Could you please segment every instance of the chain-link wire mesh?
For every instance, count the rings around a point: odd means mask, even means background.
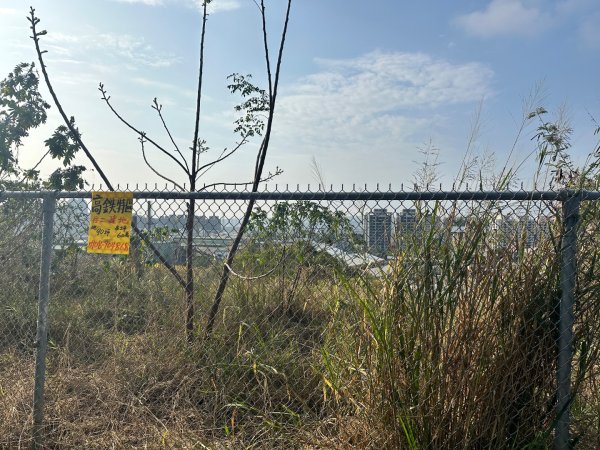
[[[576,394],[571,407],[571,418],[574,442],[580,444],[582,448],[600,448],[600,361],[598,357],[600,332],[600,281],[598,264],[600,235],[600,202],[585,200],[581,202],[577,227],[577,276],[575,288],[574,319],[574,340],[573,383]]]
[[[40,266],[41,232],[41,199],[27,200],[9,198],[0,202],[0,259],[2,270],[0,270],[0,400],[2,413],[0,415],[0,447],[15,448],[29,440],[31,432],[31,420],[33,389],[33,377],[35,361],[35,350],[38,285]]]
[[[193,220],[189,221],[190,201],[176,194],[135,193],[131,250],[128,257],[86,254],[90,195],[61,193],[55,210],[44,440],[48,447],[118,448],[411,448],[416,449],[551,448],[557,423],[557,363],[562,296],[563,197],[556,193],[533,196],[528,193],[309,193],[270,192],[251,196],[233,192],[214,192],[195,198]],[[31,221],[7,211],[3,216],[0,258],[12,258],[2,273],[2,305],[9,313],[0,320],[0,327],[10,327],[1,339],[0,393],[16,404],[5,412],[2,446],[28,446],[32,364],[39,245],[39,200],[8,200],[1,204],[6,209],[13,203],[32,212]],[[582,448],[598,448],[600,432],[600,405],[598,394],[598,223],[598,202],[583,201],[578,226],[578,260],[574,310],[573,363],[570,438]],[[233,264],[225,264],[252,197],[253,208]],[[230,276],[211,329],[207,327],[222,273]]]

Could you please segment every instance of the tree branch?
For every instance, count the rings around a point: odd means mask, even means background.
[[[37,168],[50,153],[50,150],[48,150],[40,159],[34,166],[34,167],[28,170],[25,170],[25,173],[33,171],[37,169]],[[24,176],[21,180],[20,183],[23,183],[27,177],[28,176]]]
[[[153,101],[154,104],[151,107],[156,110],[162,123],[164,128],[174,147],[176,151],[181,157],[184,163],[186,168],[186,172],[189,173],[189,166],[185,158],[174,140],[170,131],[162,115],[162,105],[159,105],[156,96]]]
[[[271,269],[264,273],[260,275],[256,276],[246,276],[239,274],[232,269],[227,263],[224,263],[225,267],[229,270],[230,273],[240,279],[247,281],[252,281],[264,278],[270,275],[281,266],[281,264],[285,256],[285,246],[281,257],[275,265]]]
[[[164,180],[171,183],[175,186],[182,191],[185,191],[185,189],[179,185],[179,184],[158,172],[148,161],[145,152],[145,141],[144,137],[140,137],[139,139],[141,144],[142,155],[145,163],[155,174]]]
[[[41,20],[35,16],[35,10],[32,6],[30,9],[30,17],[28,17],[33,35],[31,37],[34,41],[36,51],[44,79],[55,104],[63,120],[77,143],[84,152],[94,167],[97,172],[110,190],[114,190],[108,179],[90,152],[80,138],[80,134],[68,118],[62,107],[52,86],[49,79],[44,61],[42,55],[47,51],[41,51],[39,43],[39,37],[47,34],[46,30],[37,31],[36,26]]]
[[[211,167],[220,162],[226,159],[232,155],[237,151],[245,144],[248,142],[245,136],[241,141],[235,145],[237,146],[235,147],[225,155],[224,154],[228,149],[224,149],[219,157],[211,162],[204,165],[200,167],[196,170],[197,178],[205,174]],[[203,170],[205,172],[198,173]]]
[[[270,57],[268,45],[266,18],[264,0],[261,0],[260,8],[262,23],[263,40],[265,56],[266,62],[267,76],[269,88],[269,98],[271,99],[273,96],[273,91],[271,70],[270,63]]]
[[[255,176],[256,180],[260,179],[262,172],[270,140],[271,133],[276,101],[282,60],[289,21],[292,0],[288,0],[288,3],[285,18],[284,26],[281,37],[276,67],[275,78],[273,89],[270,99],[269,117],[262,146],[258,158],[259,162]],[[267,56],[267,67],[271,67]],[[266,43],[266,30],[264,33],[264,38]],[[263,5],[263,22],[265,15]],[[258,181],[257,182],[256,188],[258,188]],[[265,0],[261,0],[262,4]]]
[[[192,170],[190,176],[190,190],[194,192],[196,180],[196,177],[199,171],[196,168],[199,163],[198,141],[200,120],[203,79],[204,55],[204,49],[205,39],[206,23],[208,15],[207,12],[207,0],[203,0],[203,4],[202,27],[201,31],[200,52],[199,63],[198,86],[197,91],[196,110],[194,136],[192,148]]]
[[[141,137],[143,136],[146,141],[151,143],[159,150],[164,154],[173,160],[185,173],[189,175],[189,172],[183,164],[170,152],[165,149],[153,140],[146,135],[145,132],[139,130],[132,125],[119,114],[114,108],[110,102],[110,96],[107,96],[107,92],[104,88],[104,84],[100,82],[98,90],[102,93],[102,99],[117,118],[125,125]]]

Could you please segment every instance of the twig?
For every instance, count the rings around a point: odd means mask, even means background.
[[[186,159],[181,152],[172,135],[166,123],[162,114],[162,105],[159,105],[156,96],[153,101],[154,104],[151,107],[156,110],[162,123],[164,128],[174,147],[176,152],[180,155],[186,167],[187,172],[189,172],[189,166]]]
[[[245,135],[240,142],[236,144],[236,147],[235,147],[225,155],[223,154],[228,150],[224,149],[219,157],[211,162],[204,165],[196,169],[196,180],[207,172],[211,167],[220,162],[226,159],[232,155],[240,149],[244,145],[248,142]],[[203,171],[205,172],[200,172]]]
[[[219,182],[206,185],[200,188],[197,188],[197,192],[201,192],[206,190],[210,188],[213,188],[217,186],[245,186],[252,185],[255,181],[251,181],[247,182]],[[269,181],[284,172],[280,169],[277,169],[275,173],[269,173],[268,176],[261,179],[261,183]]]
[[[261,279],[266,277],[273,273],[279,266],[280,263],[283,258],[280,258],[280,259],[276,265],[266,273],[256,276],[244,276],[235,272],[227,263],[224,263],[224,266],[228,269],[231,274],[243,280],[250,281]]]
[[[170,152],[165,149],[160,145],[152,139],[147,136],[146,133],[138,129],[132,125],[119,114],[110,102],[110,96],[107,96],[107,92],[104,87],[103,83],[99,83],[99,87],[98,89],[102,95],[102,99],[117,118],[125,125],[141,137],[143,136],[145,140],[149,142],[155,146],[159,150],[174,161],[185,173],[189,174],[189,172],[183,164]]]
[[[146,164],[152,171],[154,173],[161,178],[166,181],[171,183],[175,186],[182,191],[184,191],[184,188],[182,187],[177,183],[173,180],[165,176],[160,173],[151,165],[147,159],[145,151],[145,138],[144,136],[139,138],[141,145],[142,154],[144,161]]]

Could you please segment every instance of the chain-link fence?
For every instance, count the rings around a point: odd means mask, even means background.
[[[475,449],[600,447],[599,349],[600,256],[600,192],[276,192],[239,192],[135,192],[130,253],[126,257],[86,253],[91,193],[0,193],[0,401],[0,447],[159,448],[346,448]],[[216,294],[229,276],[222,297]]]

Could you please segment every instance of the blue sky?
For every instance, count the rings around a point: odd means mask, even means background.
[[[520,126],[524,103],[534,94],[533,106],[545,105],[551,119],[562,110],[573,128],[573,153],[580,162],[596,143],[590,113],[600,120],[600,95],[596,79],[600,68],[600,3],[596,0],[489,0],[421,1],[375,0],[369,3],[352,0],[294,0],[286,48],[272,142],[266,168],[285,170],[275,181],[280,184],[316,184],[311,162],[316,159],[327,184],[411,185],[422,158],[419,148],[438,148],[440,181],[449,186],[458,172],[468,147],[487,171],[499,171],[507,161],[518,165],[533,149],[534,122],[528,125],[511,153]],[[74,115],[87,143],[114,183],[152,183],[160,181],[144,164],[136,137],[122,126],[100,100],[97,85],[102,80],[119,111],[138,127],[166,145],[168,141],[150,104],[157,96],[178,143],[187,148],[192,140],[200,19],[197,0],[48,0],[32,3],[48,34],[42,41],[51,78],[68,114]],[[259,11],[252,0],[214,0],[206,36],[206,89],[200,133],[216,155],[236,142],[233,127],[235,98],[226,91],[227,74],[252,73],[256,82],[265,86]],[[30,2],[0,0],[0,76],[4,77],[18,62],[36,59],[26,18]],[[258,142],[252,142],[230,160],[206,174],[204,182],[251,180]],[[42,143],[59,121],[54,108],[47,127],[34,132],[20,153],[23,165],[34,164],[43,152]],[[267,1],[273,48],[282,25],[284,0]],[[182,179],[176,168],[158,154],[149,153],[151,161],[171,178]],[[520,177],[527,182],[532,161],[521,166]],[[99,183],[98,176],[88,171],[87,181]],[[479,126],[469,148],[474,122]]]

